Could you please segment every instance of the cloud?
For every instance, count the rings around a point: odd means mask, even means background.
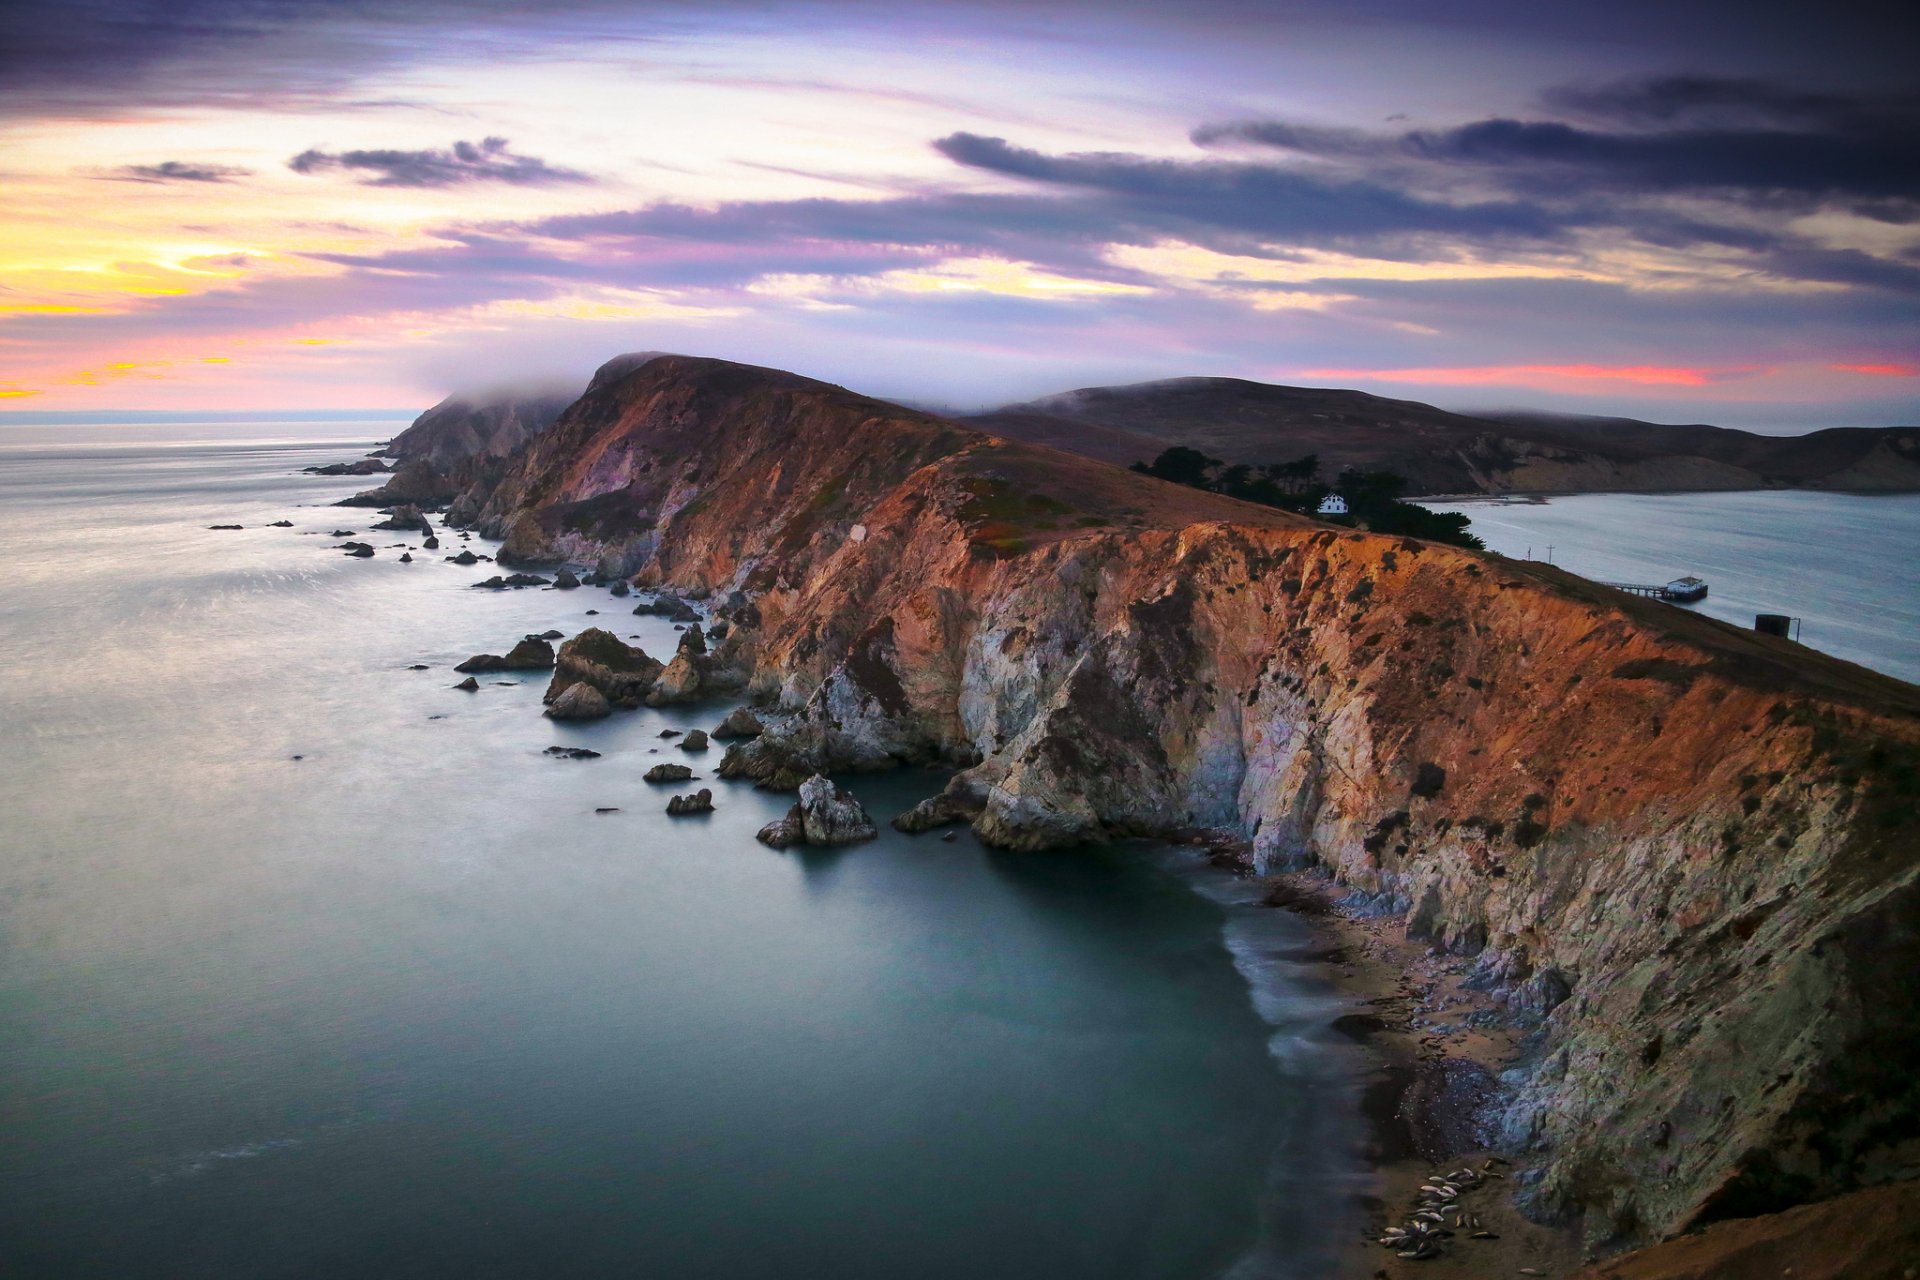
[[[360,178],[363,185],[386,187],[435,188],[474,182],[501,182],[518,186],[548,186],[593,182],[586,173],[550,165],[537,157],[515,155],[506,137],[490,136],[477,143],[457,141],[450,150],[356,150],[333,153],[311,148],[289,160],[288,167],[298,174],[313,174],[336,169],[374,176]]]
[[[100,175],[115,180],[149,183],[222,183],[250,175],[252,170],[238,167],[168,160],[153,165],[127,165]]]
[[[1911,378],[1920,376],[1920,365],[1904,363],[1838,363],[1831,366],[1834,370],[1873,376]]]
[[[1485,119],[1450,128],[1384,133],[1321,127],[1282,120],[1252,120],[1206,125],[1191,134],[1197,145],[1251,144],[1369,174],[1387,172],[1418,187],[1471,177],[1517,199],[1601,198],[1617,205],[1623,197],[1658,195],[1722,196],[1800,211],[1826,204],[1889,223],[1920,222],[1920,95],[1811,93],[1754,80],[1668,77],[1549,91],[1544,100],[1563,113],[1595,120],[1598,126],[1559,120]]]

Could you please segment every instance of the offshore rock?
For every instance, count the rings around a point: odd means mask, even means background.
[[[457,672],[480,672],[510,670],[541,670],[555,667],[555,653],[551,645],[542,637],[527,637],[518,642],[505,656],[482,654],[471,657],[454,668]]]
[[[469,692],[476,692],[480,688],[476,678],[470,675],[467,678],[452,687],[457,690]]]
[[[690,732],[677,744],[681,749],[692,752],[699,752],[706,751],[709,747],[709,739],[707,734],[704,730],[695,729]]]
[[[556,589],[567,590],[578,588],[581,584],[577,576],[567,569],[561,569],[556,573],[553,583]]]
[[[551,701],[543,714],[555,720],[582,720],[603,718],[611,714],[611,708],[605,696],[593,685],[581,681],[572,684]]]
[[[763,828],[756,836],[761,841],[779,849],[797,843],[823,847],[839,846],[871,839],[877,834],[876,828],[857,799],[825,777],[817,774],[808,778],[800,785],[798,801],[784,818]]]
[[[662,763],[651,767],[643,776],[643,780],[649,783],[666,783],[690,780],[694,776],[691,767],[680,764]]]
[[[576,683],[584,683],[595,689],[610,704],[630,709],[642,705],[663,667],[637,646],[629,646],[607,631],[597,628],[588,628],[562,644],[556,656],[555,674],[545,696],[550,702]]]
[[[669,816],[688,816],[711,813],[714,809],[711,789],[702,788],[694,794],[671,797],[665,810]]]

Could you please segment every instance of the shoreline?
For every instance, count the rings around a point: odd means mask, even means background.
[[[1464,985],[1472,961],[1405,936],[1403,914],[1368,916],[1349,906],[1350,892],[1320,871],[1292,871],[1261,875],[1252,869],[1244,843],[1212,832],[1194,841],[1210,850],[1212,862],[1263,889],[1260,906],[1287,911],[1306,926],[1316,941],[1322,975],[1348,1011],[1335,1018],[1331,1028],[1349,1040],[1364,1069],[1357,1086],[1365,1189],[1357,1195],[1358,1231],[1333,1243],[1337,1280],[1402,1280],[1414,1276],[1467,1280],[1493,1275],[1569,1277],[1593,1260],[1582,1244],[1577,1224],[1544,1225],[1525,1218],[1513,1201],[1530,1163],[1527,1153],[1484,1142],[1479,1117],[1500,1097],[1499,1073],[1514,1064],[1526,1035],[1489,995]],[[1379,1241],[1384,1230],[1404,1223],[1431,1176],[1468,1167],[1478,1171],[1492,1163],[1487,1182],[1462,1197],[1471,1212],[1497,1239],[1473,1239],[1459,1231],[1435,1258],[1405,1259]],[[1446,1025],[1435,1025],[1433,1015],[1444,1013]]]

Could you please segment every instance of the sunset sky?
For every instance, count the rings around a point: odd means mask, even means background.
[[[30,412],[403,409],[525,375],[577,383],[612,353],[665,348],[786,367],[883,395],[968,408],[1082,386],[1194,373],[1352,387],[1459,407],[1528,405],[1777,429],[1920,422],[1920,51],[1906,6],[1472,3],[748,3],[293,3],[289,0],[15,3],[0,9],[0,409]]]

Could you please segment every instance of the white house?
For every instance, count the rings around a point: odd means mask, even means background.
[[[1330,493],[1320,503],[1317,510],[1319,515],[1347,515],[1349,510],[1347,503],[1343,497],[1336,493]]]

